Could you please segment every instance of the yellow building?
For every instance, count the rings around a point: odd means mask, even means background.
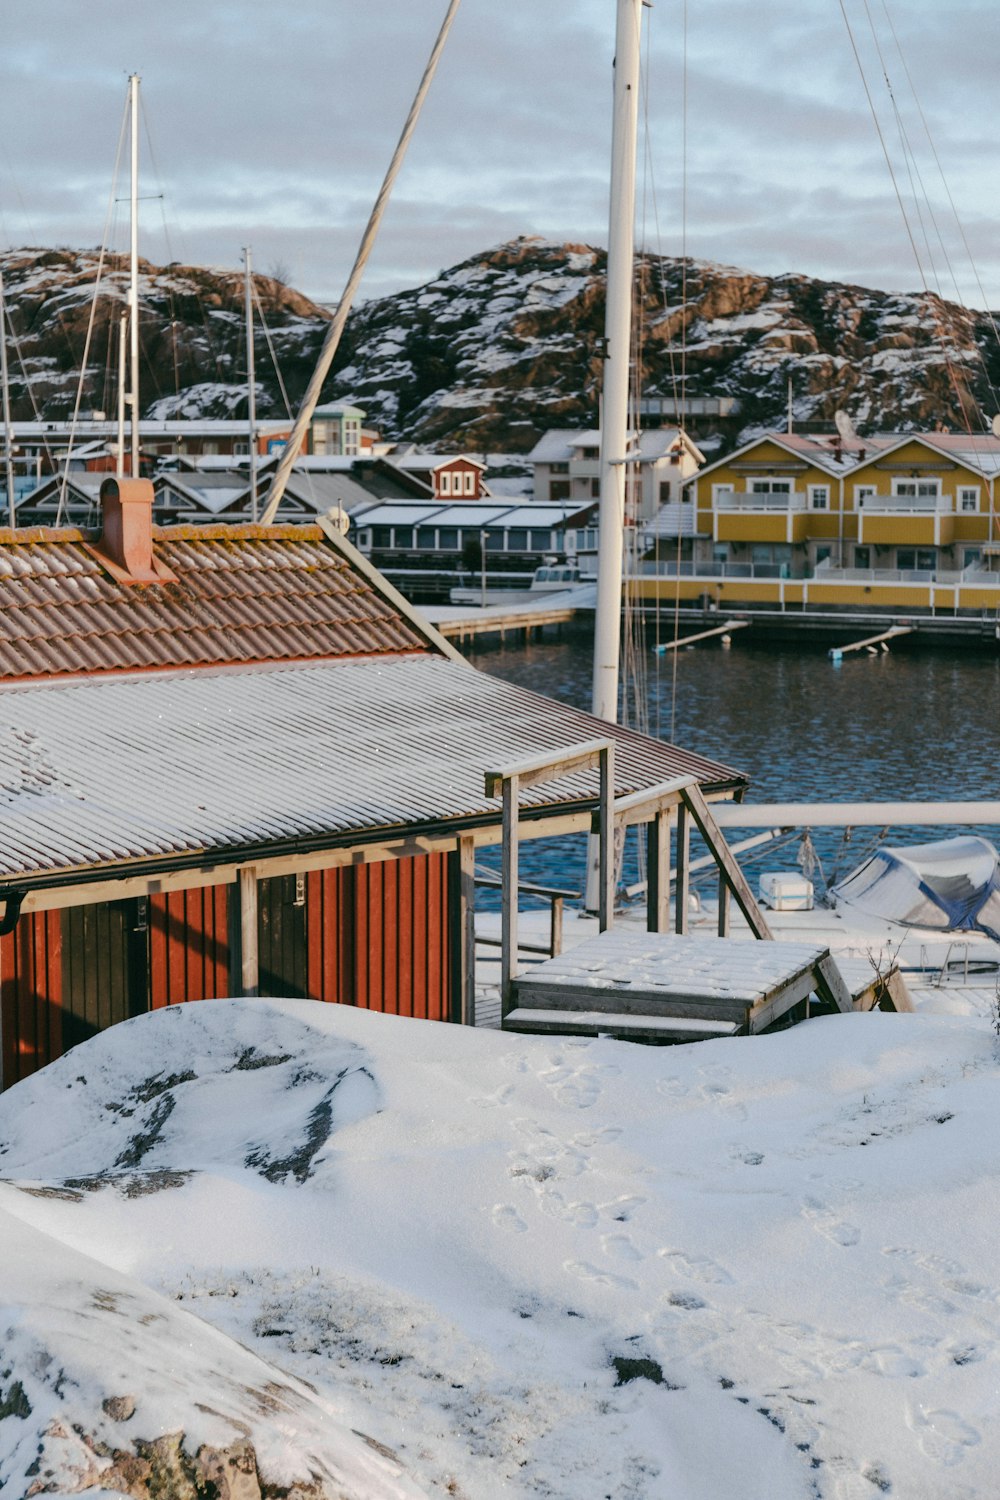
[[[648,552],[632,590],[640,599],[752,607],[995,614],[1000,606],[1000,530],[995,489],[1000,469],[1000,438],[991,435],[929,434],[881,434],[868,438],[768,433],[699,471],[687,488],[692,515],[683,539],[660,535]]]

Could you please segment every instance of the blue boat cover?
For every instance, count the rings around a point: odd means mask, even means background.
[[[921,926],[943,930],[979,930],[1000,942],[1000,857],[996,848],[984,838],[968,835],[903,847],[883,847],[830,891],[833,904],[850,904],[906,926]]]

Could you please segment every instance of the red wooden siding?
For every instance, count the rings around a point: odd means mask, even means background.
[[[35,1071],[107,1024],[147,1009],[230,995],[228,917],[236,887],[217,886],[153,895],[145,903],[133,900],[23,916],[14,932],[0,939],[0,1006],[4,1088]],[[261,993],[300,994],[395,1014],[438,1020],[453,1020],[454,987],[449,952],[448,855],[436,854],[309,873],[305,882],[305,909],[295,903],[295,877],[262,882]]]
[[[156,1008],[185,1001],[228,996],[230,992],[227,916],[229,886],[215,886],[150,896],[148,906],[150,990],[150,1006]]]
[[[435,854],[311,873],[307,885],[309,948],[309,993],[319,999],[347,1003],[388,1013],[438,1020],[453,1019],[448,942],[447,854]]]
[[[2,1021],[3,1086],[7,1087],[37,1070],[62,1053],[62,933],[60,912],[25,914],[12,933],[0,938],[0,1010]]]

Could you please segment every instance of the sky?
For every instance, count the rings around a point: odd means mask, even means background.
[[[153,260],[237,267],[248,244],[258,271],[277,271],[317,301],[337,300],[445,10],[445,0],[305,0],[278,9],[268,0],[175,0],[162,7],[113,0],[14,0],[7,13],[0,93],[0,241],[5,245],[98,246],[109,218],[113,246],[127,245],[127,180],[112,187],[129,72],[142,75],[142,254]],[[994,59],[995,0],[698,0],[658,0],[646,11],[637,239],[651,250],[737,264],[767,274],[791,271],[889,289],[932,287],[975,306],[1000,306],[1000,184],[991,124],[1000,109],[1000,74]],[[445,268],[518,234],[606,245],[615,0],[463,0],[361,289],[367,298],[421,283]],[[846,15],[908,214],[904,219],[871,114]]]

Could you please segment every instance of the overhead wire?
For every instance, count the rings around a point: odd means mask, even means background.
[[[108,236],[113,216],[116,191],[128,121],[128,102],[126,102],[117,147],[108,204],[99,255],[95,288],[92,296],[88,324],[71,422],[69,439],[62,473],[56,517],[56,526],[61,524],[65,509],[70,464],[86,377],[89,352],[95,324],[97,304],[107,250]]]

